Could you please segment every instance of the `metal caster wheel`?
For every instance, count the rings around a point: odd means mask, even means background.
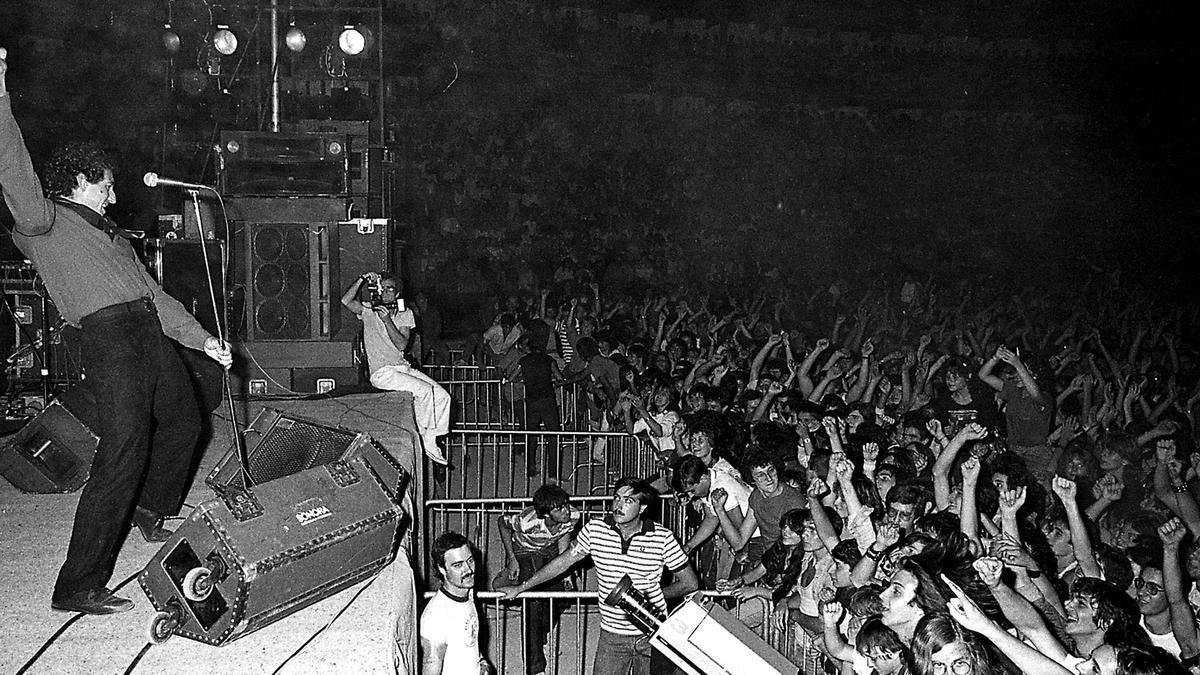
[[[198,567],[191,570],[185,575],[182,585],[182,593],[187,600],[197,602],[205,600],[211,593],[214,587],[212,572],[206,567]]]
[[[180,623],[177,614],[167,611],[159,611],[151,619],[149,634],[150,633],[150,641],[156,644],[161,644],[173,636]]]

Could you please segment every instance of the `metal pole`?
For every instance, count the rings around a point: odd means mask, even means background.
[[[279,43],[279,9],[278,0],[271,0],[270,19],[271,89],[271,122],[270,130],[277,134],[280,130],[280,120],[281,116],[280,105]]]

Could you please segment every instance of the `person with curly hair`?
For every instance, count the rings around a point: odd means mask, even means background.
[[[0,47],[0,188],[14,219],[13,243],[32,261],[63,319],[80,330],[81,352],[89,386],[96,395],[99,442],[87,484],[80,495],[68,551],[53,591],[52,609],[105,615],[130,610],[134,604],[106,589],[125,535],[132,521],[147,541],[162,542],[172,534],[162,526],[163,517],[176,514],[182,505],[200,430],[199,406],[186,370],[171,341],[202,351],[228,369],[232,361],[229,345],[209,334],[181,304],[166,294],[138,260],[128,239],[135,238],[104,215],[107,207],[116,202],[112,162],[93,144],[72,144],[59,149],[47,163],[44,183],[39,180],[13,113],[6,86],[7,51]]]

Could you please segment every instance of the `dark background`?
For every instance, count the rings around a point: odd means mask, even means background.
[[[541,287],[568,253],[615,286],[687,286],[727,289],[861,277],[982,278],[995,285],[1070,283],[1082,274],[1119,270],[1175,292],[1190,292],[1195,253],[1197,116],[1195,32],[1180,3],[974,2],[580,2],[405,2],[385,6],[384,79],[345,89],[334,79],[334,95],[287,93],[285,116],[367,117],[381,95],[387,107],[386,138],[397,159],[393,216],[405,245],[405,277],[442,300]],[[158,39],[167,3],[136,0],[10,0],[0,12],[0,43],[10,49],[9,88],[35,160],[64,138],[94,137],[120,153],[117,217],[128,226],[152,227],[156,213],[177,210],[176,196],[139,187],[146,170],[202,182],[213,180],[207,149],[219,129],[258,128],[264,120],[261,40],[250,39],[249,57],[199,95],[184,94],[179,79],[195,66],[195,41],[206,23],[202,2],[173,2],[171,16],[185,39],[180,55],[169,61]],[[287,61],[290,74],[325,81],[312,37],[308,51]],[[367,64],[351,63],[351,80],[369,80]],[[229,15],[234,25],[253,26],[251,13]],[[738,28],[770,39],[738,40]]]

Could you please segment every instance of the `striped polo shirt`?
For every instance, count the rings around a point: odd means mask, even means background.
[[[627,620],[625,611],[617,606],[608,605],[604,600],[625,574],[629,575],[635,588],[639,589],[658,610],[665,613],[667,608],[661,582],[664,567],[676,573],[688,566],[688,560],[676,538],[668,529],[650,520],[642,520],[642,529],[627,541],[623,539],[611,515],[599,519],[593,519],[584,526],[572,549],[578,555],[590,555],[595,565],[600,602],[601,628],[610,633],[625,635],[639,635],[643,632]]]

